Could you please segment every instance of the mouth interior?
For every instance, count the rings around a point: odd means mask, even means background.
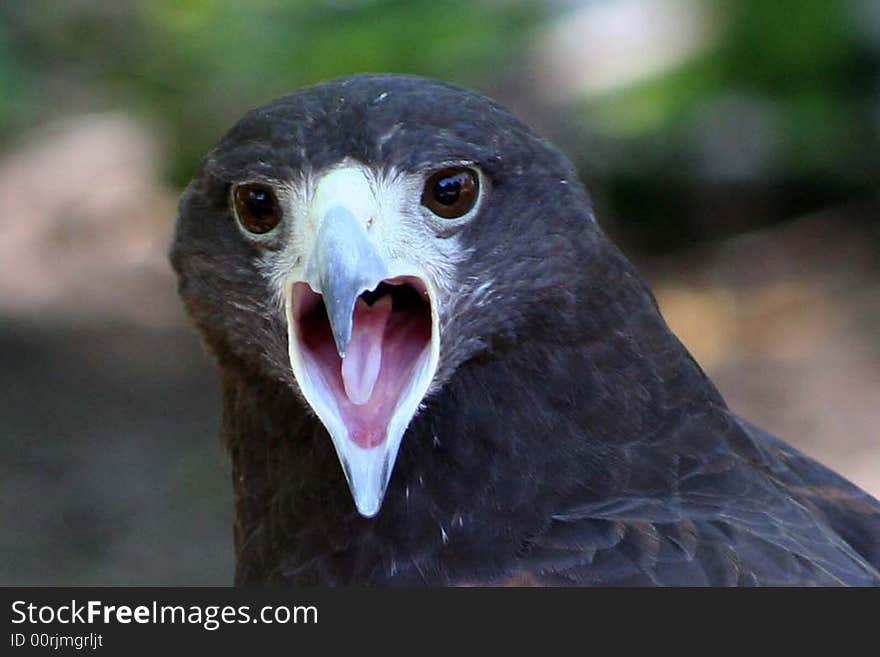
[[[306,373],[318,392],[335,407],[352,441],[362,448],[376,447],[385,440],[389,424],[402,399],[406,396],[420,365],[428,359],[431,336],[431,308],[424,285],[417,279],[408,277],[385,280],[373,290],[359,295],[354,308],[351,339],[343,359],[339,356],[322,296],[304,282],[295,283],[292,292],[292,319]]]

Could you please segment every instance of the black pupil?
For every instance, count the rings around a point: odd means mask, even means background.
[[[271,194],[264,190],[249,190],[246,203],[249,210],[255,218],[260,220],[271,219],[274,214],[274,200]]]
[[[454,204],[459,200],[464,177],[467,173],[460,173],[455,175],[440,179],[436,183],[434,187],[434,198],[439,204],[448,206]]]

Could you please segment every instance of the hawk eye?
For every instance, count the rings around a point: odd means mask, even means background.
[[[233,195],[236,215],[241,225],[249,232],[257,234],[263,234],[273,229],[281,221],[281,209],[274,192],[268,185],[255,183],[240,184],[234,188]]]
[[[423,191],[421,203],[438,216],[449,219],[461,217],[473,208],[477,199],[479,188],[479,179],[477,173],[472,169],[461,167],[451,167],[435,172],[428,178]]]

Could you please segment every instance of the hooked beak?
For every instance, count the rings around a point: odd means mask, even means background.
[[[314,238],[304,273],[290,276],[285,286],[290,364],[301,392],[330,434],[359,513],[367,518],[378,514],[405,430],[416,413],[436,371],[439,358],[439,342],[436,297],[428,280],[413,263],[384,256],[382,246],[367,230],[367,213],[336,198],[328,198],[316,209]]]
[[[358,297],[364,292],[374,290],[388,275],[386,265],[370,241],[365,228],[345,206],[337,205],[328,210],[320,224],[315,250],[306,275],[307,280],[313,280],[317,282],[316,290],[322,294],[339,357],[343,359],[351,339],[353,323],[353,310]]]

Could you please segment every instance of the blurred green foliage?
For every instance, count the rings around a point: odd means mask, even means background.
[[[711,4],[721,30],[713,45],[669,70],[609,94],[583,100],[573,107],[574,140],[590,144],[577,164],[603,188],[623,236],[645,250],[663,250],[847,202],[869,202],[876,210],[880,185],[880,3],[813,0],[717,0]],[[748,167],[733,166],[737,156],[753,160]],[[874,21],[874,26],[859,25],[859,21]]]
[[[296,87],[345,74],[367,71],[409,72],[441,78],[493,94],[539,118],[584,172],[610,222],[639,247],[661,249],[782,218],[853,198],[876,198],[880,160],[880,30],[859,23],[880,20],[875,0],[705,0],[717,22],[713,43],[670,68],[606,93],[583,95],[561,107],[535,97],[542,73],[528,62],[536,37],[577,6],[599,6],[611,0],[578,3],[570,0],[354,0],[233,2],[229,0],[70,0],[66,2],[8,0],[0,5],[0,141],[9,144],[22,132],[51,119],[82,111],[117,109],[135,113],[156,126],[166,142],[168,180],[180,186],[191,176],[200,157],[244,111]]]
[[[174,157],[167,174],[178,185],[190,178],[199,158],[244,111],[300,86],[350,73],[393,71],[451,79],[474,87],[515,62],[526,30],[540,19],[536,4],[516,2],[494,4],[464,0],[436,3],[431,0],[240,2],[221,0],[158,0],[154,2],[124,1],[59,3],[23,2],[4,5],[0,12],[5,29],[0,34],[0,89],[8,91],[0,102],[2,137],[8,138],[22,128],[97,96],[107,106],[137,111],[153,118],[167,133]]]

